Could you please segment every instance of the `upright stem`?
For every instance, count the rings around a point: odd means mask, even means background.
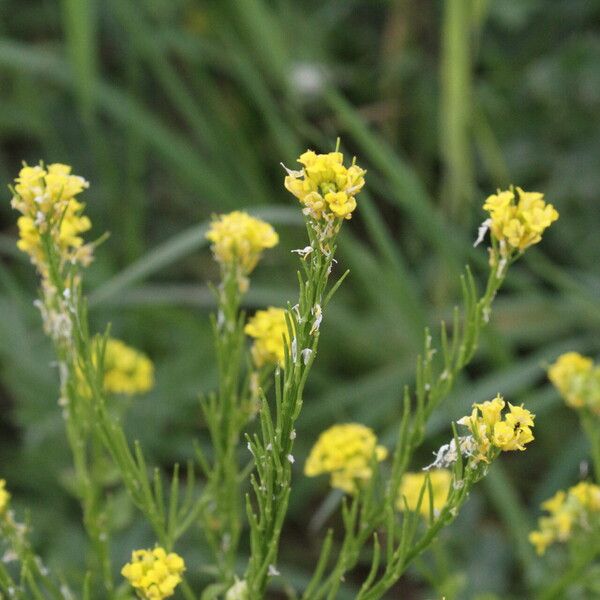
[[[249,446],[254,456],[257,472],[252,482],[258,506],[257,513],[247,500],[247,511],[251,529],[251,556],[246,574],[250,598],[263,599],[269,577],[275,573],[280,538],[289,500],[295,433],[294,427],[302,408],[304,387],[317,350],[322,312],[327,299],[325,293],[335,249],[335,236],[324,245],[310,225],[307,228],[313,250],[302,264],[302,272],[298,274],[300,288],[299,301],[287,314],[290,343],[287,349],[284,370],[276,370],[274,419],[266,398],[263,398],[260,414],[261,420],[261,435],[251,439]]]
[[[82,505],[84,526],[92,543],[98,566],[97,572],[101,573],[105,590],[111,597],[114,587],[110,557],[109,534],[102,508],[102,486],[97,477],[96,461],[91,451],[95,436],[91,426],[92,413],[91,398],[85,399],[80,392],[81,381],[78,375],[78,359],[73,332],[77,326],[77,319],[72,310],[69,310],[65,294],[73,294],[76,285],[69,287],[67,283],[67,276],[53,248],[48,234],[43,234],[41,238],[47,261],[49,278],[44,291],[46,310],[55,312],[58,317],[70,323],[71,335],[64,337],[53,336],[53,342],[58,359],[61,388],[61,398],[66,405],[63,413],[76,476],[78,494]]]
[[[226,583],[233,579],[237,550],[242,526],[239,467],[237,455],[239,445],[240,429],[244,422],[241,418],[241,393],[239,383],[244,340],[243,325],[239,310],[241,294],[235,268],[227,268],[219,292],[218,316],[216,326],[216,347],[219,370],[219,383],[217,417],[219,439],[213,439],[216,455],[214,479],[215,493],[220,520],[219,531],[221,550],[224,558],[221,562],[222,577]]]
[[[596,482],[600,482],[600,431],[599,420],[597,416],[584,409],[581,412],[581,420],[583,428],[589,441],[592,460]]]

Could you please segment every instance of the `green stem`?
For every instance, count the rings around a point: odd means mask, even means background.
[[[564,598],[563,592],[572,584],[576,582],[590,565],[595,558],[600,555],[600,546],[597,542],[587,546],[585,550],[561,577],[551,585],[537,595],[537,600],[551,600]]]
[[[600,483],[600,429],[598,417],[584,408],[580,413],[581,422],[590,446],[591,455],[594,468],[595,480]]]

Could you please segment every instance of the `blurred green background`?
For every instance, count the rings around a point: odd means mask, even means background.
[[[459,299],[458,273],[470,261],[481,282],[487,266],[484,248],[472,249],[485,195],[511,183],[543,192],[562,214],[559,221],[510,274],[476,360],[433,421],[417,469],[449,435],[448,422],[464,414],[471,403],[502,393],[537,413],[536,442],[526,453],[502,457],[441,541],[448,547],[447,598],[528,598],[564,564],[560,550],[539,561],[525,538],[539,514],[539,502],[580,477],[588,451],[575,419],[546,382],[544,366],[561,352],[573,349],[595,355],[600,347],[599,191],[600,187],[600,4],[599,0],[225,0],[37,0],[0,0],[0,182],[5,191],[23,161],[67,162],[92,183],[85,198],[96,236],[111,231],[88,274],[92,321],[99,330],[112,321],[114,334],[150,354],[157,366],[157,389],[132,403],[126,426],[141,441],[149,461],[165,467],[193,456],[191,439],[206,440],[197,397],[216,385],[208,314],[214,304],[207,284],[218,277],[201,229],[212,213],[245,207],[274,223],[282,238],[280,246],[269,252],[253,278],[247,308],[281,304],[295,297],[295,260],[290,250],[305,245],[297,201],[283,189],[281,161],[290,167],[303,149],[331,150],[340,135],[343,149],[369,171],[355,218],[344,226],[338,268],[352,271],[326,317],[320,354],[307,394],[297,442],[297,477],[278,570],[290,585],[301,587],[315,562],[318,542],[339,501],[323,480],[307,480],[300,474],[305,455],[319,431],[335,422],[357,420],[374,427],[387,445],[393,442],[403,384],[411,382],[424,325],[437,326]],[[33,301],[36,291],[35,272],[15,247],[16,222],[7,191],[0,207],[0,475],[7,479],[18,509],[30,509],[36,546],[52,565],[76,580],[84,542],[78,505],[70,493],[70,460],[57,401],[57,376]],[[115,562],[122,565],[132,547],[152,545],[151,535],[115,487]],[[428,555],[388,597],[411,599],[441,597],[427,585]],[[199,577],[206,554],[198,531],[181,548],[193,577]],[[361,571],[346,582],[341,598],[351,598]]]

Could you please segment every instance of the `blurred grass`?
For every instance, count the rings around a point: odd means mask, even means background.
[[[93,318],[98,327],[112,320],[115,333],[147,351],[157,361],[158,389],[133,404],[128,424],[153,461],[164,466],[191,456],[190,438],[205,439],[196,396],[214,386],[214,361],[207,315],[213,304],[207,285],[217,276],[203,240],[203,228],[212,213],[245,206],[275,223],[282,235],[281,247],[269,254],[254,279],[247,307],[280,304],[294,296],[294,263],[289,251],[305,244],[296,209],[282,186],[281,161],[290,167],[303,148],[331,149],[340,134],[344,150],[368,169],[368,186],[355,219],[344,228],[339,269],[352,271],[330,311],[298,438],[298,472],[280,570],[296,584],[307,578],[318,543],[305,529],[306,514],[328,509],[324,483],[301,477],[302,460],[320,428],[345,418],[365,421],[388,442],[400,410],[400,389],[412,377],[415,353],[421,349],[422,327],[448,317],[458,297],[455,276],[468,260],[479,275],[485,271],[485,252],[471,247],[484,195],[509,182],[544,191],[562,215],[541,246],[511,273],[476,362],[432,424],[420,461],[448,438],[447,420],[460,416],[471,402],[500,391],[538,411],[537,442],[529,452],[506,461],[470,501],[467,512],[445,538],[456,553],[453,568],[467,574],[466,599],[490,591],[508,598],[525,598],[548,573],[526,546],[524,529],[536,519],[539,500],[576,480],[586,452],[575,421],[545,382],[544,365],[562,351],[574,348],[597,356],[600,322],[599,226],[600,154],[600,1],[592,0],[423,1],[313,0],[205,0],[133,0],[39,2],[27,4],[4,0],[0,44],[0,183],[8,185],[22,161],[66,161],[93,183],[86,198],[96,234],[111,232],[88,276]],[[69,462],[56,403],[56,378],[32,302],[36,290],[33,272],[14,248],[15,218],[6,202],[1,205],[0,324],[0,473],[10,481],[18,505],[31,507],[39,548],[62,567],[81,558],[79,517],[67,490]],[[125,503],[117,543],[119,556],[149,533],[134,523]],[[393,593],[409,598],[429,597],[416,572]],[[204,553],[196,540],[186,551],[200,564]],[[346,595],[352,597],[353,581],[346,582]]]

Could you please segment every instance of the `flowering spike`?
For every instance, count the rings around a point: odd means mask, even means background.
[[[78,263],[86,267],[93,259],[93,245],[84,243],[81,234],[91,229],[91,220],[82,213],[85,206],[75,198],[90,185],[84,178],[71,174],[71,166],[57,163],[51,164],[46,168],[42,165],[31,167],[24,164],[12,188],[13,196],[11,202],[12,207],[21,213],[17,223],[19,231],[18,248],[30,255],[32,262],[43,276],[47,276],[49,265],[49,258],[44,247],[44,240],[47,235],[58,252],[62,264],[69,262]]]

